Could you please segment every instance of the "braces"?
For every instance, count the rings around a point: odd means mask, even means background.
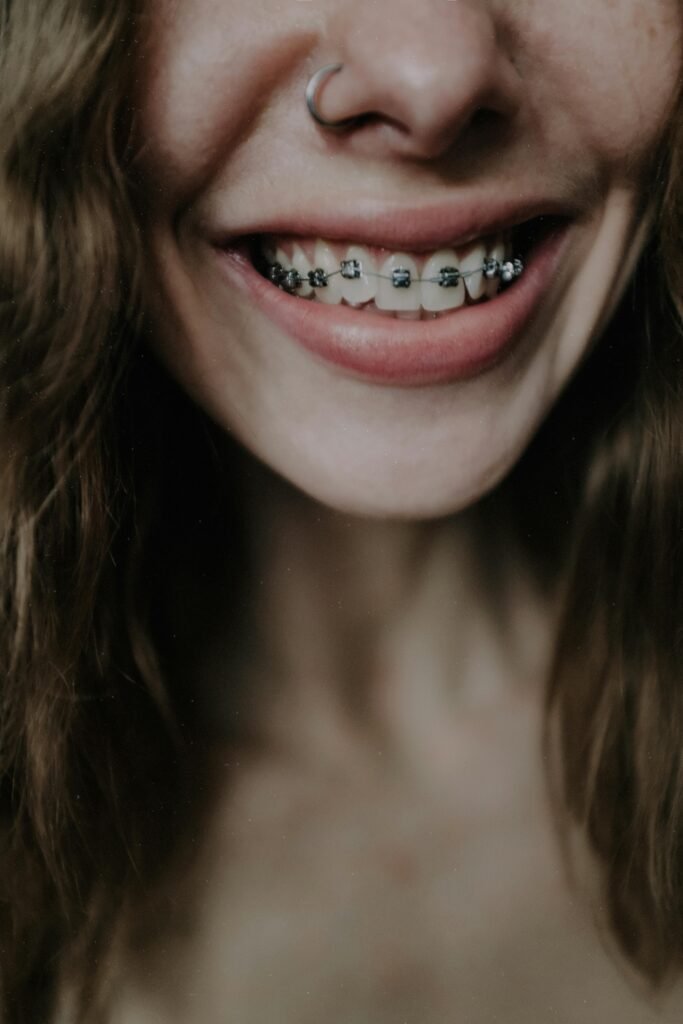
[[[348,280],[358,279],[364,276],[390,281],[395,289],[407,289],[414,283],[432,283],[444,288],[456,287],[460,282],[480,273],[488,280],[498,279],[503,283],[508,284],[517,279],[523,274],[525,267],[521,258],[503,261],[488,256],[481,267],[463,272],[455,267],[447,266],[440,269],[438,276],[426,278],[413,278],[410,269],[400,267],[393,270],[391,275],[384,275],[377,273],[363,274],[362,263],[356,259],[341,261],[339,270],[328,272],[320,268],[316,268],[303,275],[293,268],[286,269],[278,261],[267,266],[267,277],[272,283],[292,294],[302,287],[306,280],[312,288],[326,288],[330,278],[339,275]]]

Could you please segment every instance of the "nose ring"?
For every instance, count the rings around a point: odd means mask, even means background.
[[[333,121],[328,120],[320,114],[317,104],[317,95],[321,87],[330,76],[341,71],[344,65],[340,62],[323,66],[310,78],[306,90],[306,100],[309,112],[316,123],[325,128],[336,130],[340,130],[350,127],[359,120],[355,117]]]

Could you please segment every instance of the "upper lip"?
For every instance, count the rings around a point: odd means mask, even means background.
[[[283,234],[322,238],[332,241],[352,241],[365,245],[396,250],[404,248],[414,252],[434,250],[446,245],[456,247],[512,229],[539,217],[572,217],[577,215],[577,208],[565,201],[535,198],[517,199],[483,198],[466,201],[461,200],[420,206],[395,205],[389,206],[370,200],[357,200],[346,209],[318,209],[302,206],[288,211],[279,204],[278,210],[271,213],[265,210],[252,219],[245,218],[238,224],[224,225],[219,218],[207,218],[201,224],[201,231],[211,244],[223,248],[229,248],[246,236]]]

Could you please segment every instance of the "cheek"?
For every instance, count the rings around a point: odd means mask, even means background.
[[[681,5],[673,0],[613,0],[609,3],[592,0],[548,4],[546,0],[523,0],[515,10],[512,43],[520,48],[520,73],[526,78],[537,120],[544,125],[544,134],[559,146],[583,147],[588,155],[600,158],[610,174],[631,175],[639,170],[662,135],[671,113],[681,74]]]
[[[207,19],[206,9],[214,4],[191,2],[166,20],[161,10],[155,10],[155,17],[145,22],[146,40],[138,55],[135,95],[136,111],[136,143],[139,154],[138,166],[155,187],[151,191],[175,191],[182,181],[185,190],[192,189],[193,175],[199,186],[201,169],[210,165],[214,156],[212,149],[220,138],[229,141],[239,130],[240,102],[222,103],[222,97],[228,93],[227,68],[235,63],[231,47],[226,45],[224,18]],[[192,22],[190,16],[193,10],[197,17]]]
[[[289,27],[277,18],[272,0],[181,0],[152,0],[147,16],[141,21],[141,42],[137,56],[133,99],[136,110],[135,143],[139,155],[137,165],[151,192],[157,194],[160,203],[185,204],[232,159],[239,143],[253,125],[270,82],[293,61],[308,37],[301,34],[294,19]],[[289,126],[278,121],[283,131]]]

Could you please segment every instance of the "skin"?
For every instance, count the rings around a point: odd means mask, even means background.
[[[180,655],[212,720],[221,717],[221,678],[238,672],[267,741],[258,757],[232,752],[220,761],[241,761],[239,781],[216,812],[196,877],[176,900],[200,909],[171,954],[140,972],[168,996],[159,1019],[219,1020],[227,998],[245,1020],[411,1021],[442,1022],[457,1008],[475,1023],[617,1019],[635,1024],[670,1019],[629,989],[571,903],[543,796],[539,743],[543,682],[553,642],[557,600],[538,587],[500,522],[482,533],[478,503],[509,471],[614,312],[647,239],[650,223],[648,173],[673,103],[681,61],[680,10],[676,0],[474,0],[299,2],[292,0],[147,0],[135,79],[137,151],[157,353],[183,387],[245,449],[244,500],[250,510],[253,586],[246,596],[238,646],[225,639],[227,627],[189,639]],[[466,380],[411,388],[371,384],[313,357],[272,323],[256,303],[217,272],[209,233],[270,214],[362,208],[368,218],[390,210],[409,220],[437,203],[480,204],[517,193],[560,205],[572,214],[560,266],[521,339],[498,364]],[[324,115],[333,119],[373,112],[366,124],[340,136],[319,130],[307,114],[302,92],[311,72],[334,59],[346,66],[324,89]],[[593,993],[575,1006],[565,989],[568,966],[576,987],[595,975]],[[434,878],[450,906],[473,909],[448,919],[434,909]],[[249,925],[273,916],[275,906],[292,926],[282,934]],[[235,619],[218,592],[212,622]],[[546,1017],[552,1000],[567,1008],[568,1016]],[[333,893],[358,871],[340,905]],[[338,840],[355,834],[362,856]],[[339,941],[328,946],[316,937],[333,929]]]
[[[419,518],[453,512],[474,502],[510,469],[614,307],[643,244],[641,207],[648,160],[669,110],[679,62],[678,5],[672,0],[572,4],[436,2],[428,18],[409,0],[394,5],[389,19],[383,3],[284,3],[261,0],[249,5],[200,0],[182,6],[157,0],[150,5],[149,46],[139,74],[140,163],[148,182],[149,239],[159,271],[159,309],[164,311],[163,354],[173,371],[203,406],[276,471],[316,499],[351,513]],[[245,295],[234,294],[217,278],[205,235],[217,225],[237,226],[283,207],[283,177],[288,212],[330,208],[416,211],[446,201],[465,204],[518,194],[564,204],[577,213],[561,271],[540,309],[527,344],[493,373],[438,388],[379,388],[354,380],[305,355]],[[325,89],[325,113],[330,119],[375,110],[373,123],[340,138],[317,130],[301,102],[302,90],[311,72],[336,56],[349,68]],[[490,116],[472,121],[481,108]]]

